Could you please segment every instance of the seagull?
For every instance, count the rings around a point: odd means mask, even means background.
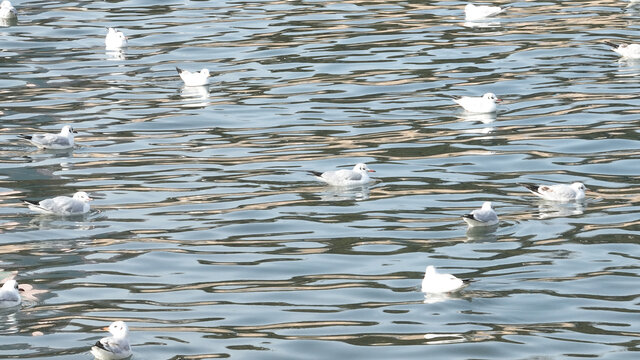
[[[89,212],[90,208],[89,201],[94,200],[85,192],[80,191],[75,193],[72,198],[65,196],[60,196],[50,199],[46,199],[39,202],[35,202],[23,200],[31,210],[48,215],[77,215]]]
[[[10,1],[6,0],[5,0],[0,3],[0,18],[6,19],[9,18],[17,18],[17,13],[16,9],[12,5]]]
[[[489,6],[481,5],[477,6],[469,2],[465,7],[465,19],[469,21],[481,20],[501,13],[507,9],[507,7],[503,8],[496,6]]]
[[[105,45],[107,50],[118,50],[122,48],[127,46],[127,39],[125,35],[120,31],[114,28],[108,27],[108,32],[105,38]]]
[[[39,148],[46,149],[66,149],[74,147],[74,133],[78,133],[69,125],[65,125],[62,129],[59,134],[45,134],[23,135],[19,135],[19,137],[27,140]]]
[[[445,293],[454,291],[462,287],[469,280],[462,280],[451,274],[442,274],[437,272],[435,266],[429,265],[426,269],[424,279],[423,277],[421,291],[427,293]]]
[[[614,51],[624,58],[631,59],[640,59],[640,44],[617,44],[608,41],[604,41],[604,43],[612,47],[613,51]]]
[[[186,86],[202,86],[207,84],[210,74],[208,69],[204,68],[198,72],[192,72],[176,67],[176,69],[181,78],[184,82]]]
[[[569,185],[565,184],[549,185],[519,184],[525,187],[534,194],[546,200],[565,202],[573,200],[580,200],[585,198],[585,191],[588,190],[582,182],[575,182]]]
[[[476,209],[472,211],[468,214],[463,215],[463,219],[470,227],[481,226],[490,226],[498,224],[498,217],[492,206],[491,202],[488,201],[483,203],[482,207],[480,209]]]
[[[22,289],[19,289],[18,284],[15,280],[12,279],[5,282],[3,286],[0,289],[0,308],[5,308],[10,307],[17,306],[21,304],[21,298],[19,292]]]
[[[495,94],[491,93],[486,93],[481,97],[471,97],[465,96],[453,99],[453,101],[463,107],[467,112],[474,113],[492,113],[496,111],[496,103],[502,101],[501,99],[497,98]]]
[[[91,348],[91,352],[96,359],[107,360],[125,359],[131,356],[132,352],[127,338],[128,332],[128,327],[124,321],[116,321],[111,323],[108,328],[104,328],[104,330],[108,330],[112,336],[103,338],[96,342],[96,344]]]
[[[348,186],[363,185],[373,181],[367,174],[369,172],[375,172],[375,170],[369,169],[365,163],[359,163],[354,166],[352,170],[343,169],[335,171],[327,171],[322,173],[315,171],[309,171],[309,173],[313,175],[318,179],[330,185],[337,186]]]

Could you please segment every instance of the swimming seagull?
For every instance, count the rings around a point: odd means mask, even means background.
[[[27,140],[39,148],[46,149],[66,149],[74,147],[74,133],[78,133],[69,125],[64,125],[59,134],[48,134],[18,135],[21,138]]]
[[[495,94],[491,93],[486,93],[481,97],[471,97],[465,96],[453,99],[453,101],[460,105],[462,107],[468,112],[473,113],[490,113],[495,112],[497,108],[496,103],[502,101],[501,99],[497,98]]]
[[[479,5],[477,6],[469,2],[465,7],[465,19],[469,21],[481,20],[490,17],[497,15],[505,11],[509,7],[502,8],[497,6],[493,6]]]
[[[192,72],[176,67],[177,72],[187,87],[188,86],[201,86],[206,85],[208,81],[208,77],[210,76],[209,70],[205,68],[197,72]]]
[[[585,199],[585,191],[588,190],[582,182],[575,182],[569,185],[565,184],[549,185],[538,185],[521,183],[521,185],[525,187],[534,194],[546,200],[566,202],[573,200]]]
[[[640,44],[623,44],[625,43],[617,44],[607,41],[603,42],[608,45],[617,53],[623,58],[632,59],[640,59]]]
[[[491,202],[488,201],[483,203],[482,207],[480,209],[476,209],[472,211],[468,214],[463,215],[463,219],[470,227],[481,226],[490,226],[498,224],[498,217],[492,206]]]
[[[422,281],[421,291],[427,293],[443,293],[455,291],[460,288],[468,282],[468,280],[462,280],[453,275],[438,273],[433,265],[429,265],[426,269],[424,277]]]
[[[5,282],[3,286],[0,289],[0,308],[13,307],[21,304],[21,298],[19,292],[22,289],[19,289],[18,284],[15,280],[12,279]]]
[[[105,38],[105,46],[107,50],[118,50],[122,48],[127,46],[127,39],[125,35],[120,31],[114,28],[108,27],[108,32]]]
[[[96,359],[107,360],[125,359],[132,355],[132,352],[127,338],[128,334],[128,327],[124,321],[114,321],[108,328],[104,328],[104,330],[108,330],[112,336],[103,338],[96,342],[96,344],[91,348],[91,352]]]
[[[333,171],[320,172],[314,171],[309,171],[309,173],[313,175],[318,179],[330,185],[337,186],[347,186],[364,185],[374,180],[369,177],[368,172],[375,172],[375,170],[369,169],[365,163],[358,163],[350,170],[344,169]]]
[[[85,192],[80,191],[75,193],[72,197],[60,196],[50,199],[46,199],[39,202],[35,202],[26,200],[23,200],[31,210],[48,215],[77,215],[89,212],[90,208],[89,201],[94,200]]]
[[[0,3],[0,18],[6,19],[9,18],[17,18],[17,13],[16,9],[12,5],[10,1],[6,0],[5,0]]]

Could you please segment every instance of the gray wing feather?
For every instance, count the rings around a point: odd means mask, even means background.
[[[69,146],[70,144],[69,139],[65,137],[57,135],[49,134],[37,134],[33,135],[31,140],[37,143],[41,144],[45,146],[55,145],[62,146]]]
[[[81,213],[84,207],[83,203],[72,198],[64,196],[60,196],[52,199],[47,199],[40,202],[39,205],[43,208],[59,214],[64,213]]]
[[[347,180],[358,181],[362,179],[362,175],[359,173],[353,172],[348,176],[346,178]]]
[[[487,223],[488,222],[497,221],[497,215],[496,213],[492,211],[487,211],[475,210],[473,211],[472,212],[473,218],[478,221]]]

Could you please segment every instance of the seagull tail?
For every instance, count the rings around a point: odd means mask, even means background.
[[[604,41],[604,43],[615,49],[616,49],[620,46],[612,42],[608,41]]]
[[[30,210],[43,214],[52,214],[52,212],[51,211],[40,206],[38,202],[35,202],[27,200],[22,200],[28,207]]]
[[[105,345],[99,340],[94,344],[94,346],[104,350],[107,351],[108,351],[110,350],[106,349]]]
[[[537,194],[540,186],[531,184],[523,183],[519,183],[519,185],[523,186],[529,190],[530,191]]]
[[[179,75],[180,74],[184,71],[184,70],[176,66],[177,67],[175,67]]]
[[[463,218],[472,219],[470,220],[474,220],[478,221],[474,218],[473,214],[466,214],[462,215]]]
[[[30,135],[25,135],[22,134],[18,135],[18,137],[23,139],[28,140],[30,141],[32,138],[32,136]]]
[[[317,177],[321,177],[322,173],[321,172],[308,170],[307,172]]]

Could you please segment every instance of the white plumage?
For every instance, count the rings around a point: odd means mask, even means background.
[[[426,269],[421,288],[424,293],[443,293],[455,291],[464,285],[464,281],[451,274],[442,274],[437,272],[435,266],[429,265]]]
[[[74,193],[73,197],[60,196],[50,199],[46,199],[39,202],[35,202],[24,200],[30,209],[37,212],[48,215],[77,215],[89,212],[90,206],[88,202],[93,199],[84,191]]]
[[[622,57],[628,59],[640,59],[640,44],[616,44],[612,42],[606,41],[604,42],[611,47],[612,47],[613,51],[617,53]]]
[[[59,134],[43,134],[23,135],[19,135],[20,138],[27,140],[39,148],[46,149],[66,149],[74,147],[74,136],[75,130],[69,125],[64,125]]]
[[[534,194],[546,200],[565,202],[583,199],[585,198],[585,192],[587,189],[583,183],[579,182],[575,182],[569,185],[565,184],[549,185],[520,184]]]
[[[465,19],[469,21],[481,20],[490,17],[497,15],[501,13],[507,9],[496,6],[476,5],[470,3],[465,6]]]
[[[502,101],[501,99],[497,98],[495,94],[491,93],[486,93],[481,97],[472,97],[464,96],[459,98],[455,98],[452,100],[462,107],[468,112],[473,113],[492,113],[496,111],[497,107],[496,103]]]
[[[91,352],[96,359],[105,360],[113,360],[124,359],[130,357],[132,353],[128,340],[128,327],[124,321],[115,321],[106,329],[110,332],[112,336],[102,338],[91,348]]]
[[[351,170],[344,169],[333,171],[327,171],[322,173],[314,171],[308,171],[318,179],[330,185],[337,186],[350,186],[363,185],[373,181],[369,176],[367,172],[375,172],[375,170],[369,169],[367,165],[363,163],[358,163]]]
[[[106,50],[119,50],[128,45],[127,39],[123,32],[119,31],[115,28],[109,27],[108,32],[105,38],[105,44]]]
[[[20,289],[19,289],[17,281],[12,279],[5,282],[0,291],[0,308],[5,308],[10,307],[17,306],[21,304],[21,298],[19,293]]]
[[[186,86],[202,86],[206,85],[208,81],[208,77],[210,76],[209,70],[205,68],[197,72],[192,72],[176,67],[176,70]]]
[[[0,18],[7,19],[13,18],[17,18],[17,13],[16,9],[12,5],[10,1],[6,0],[5,0],[0,3]]]
[[[491,202],[488,201],[483,203],[482,207],[480,209],[476,209],[467,214],[463,216],[463,220],[471,227],[480,226],[490,226],[498,224],[499,220],[497,215],[493,208]]]

